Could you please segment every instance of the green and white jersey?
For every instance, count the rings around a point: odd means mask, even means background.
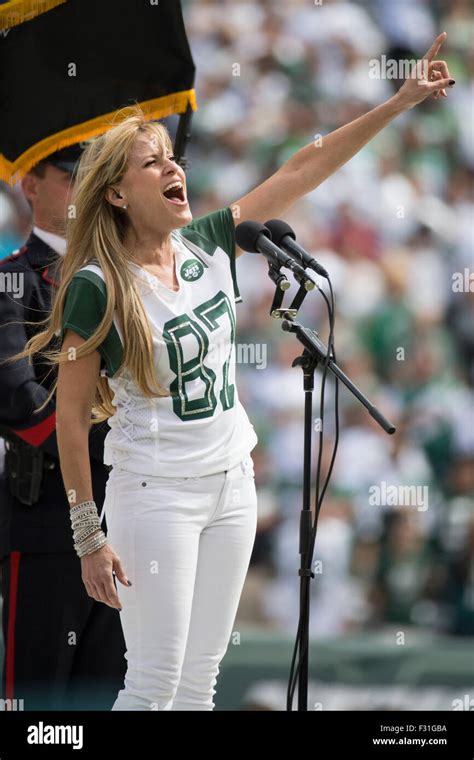
[[[113,327],[98,349],[102,357],[101,368],[114,394],[115,413],[108,421],[111,428],[105,440],[104,463],[145,475],[198,477],[230,469],[249,453],[257,443],[257,436],[239,400],[235,380],[235,302],[241,300],[235,273],[235,246],[234,223],[229,207],[194,220],[185,227],[172,232],[179,291],[173,291],[144,269],[131,262],[128,266],[136,277],[137,284],[152,330],[155,368],[160,386],[170,391],[171,396],[150,399],[143,396],[133,381],[128,370],[119,370],[123,354],[123,335],[115,313]],[[66,295],[61,339],[67,327],[86,339],[93,334],[102,320],[106,304],[106,288],[102,270],[96,263],[90,263],[79,270],[72,279]]]

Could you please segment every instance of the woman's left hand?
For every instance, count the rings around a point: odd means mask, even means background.
[[[444,60],[433,60],[447,36],[443,31],[435,40],[422,59],[417,61],[410,74],[400,89],[397,94],[404,104],[405,108],[411,108],[431,95],[438,99],[439,94],[447,97],[445,88],[453,86],[454,81],[450,76],[447,64]]]

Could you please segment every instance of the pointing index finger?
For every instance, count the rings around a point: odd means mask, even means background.
[[[446,32],[442,32],[441,34],[437,36],[431,46],[428,50],[423,57],[424,60],[431,62],[438,52],[440,48],[446,37]]]

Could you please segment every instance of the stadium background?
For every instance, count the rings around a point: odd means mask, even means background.
[[[374,0],[367,2],[325,1],[321,6],[306,0],[243,2],[182,0],[187,32],[197,69],[196,88],[199,109],[194,116],[187,177],[191,209],[195,217],[231,203],[269,176],[296,150],[362,114],[393,94],[395,86],[391,79],[369,77],[369,62],[399,50],[424,51],[441,30],[449,34],[438,57],[446,60],[456,85],[446,99],[430,99],[399,117],[335,175],[289,210],[286,216],[299,240],[330,271],[337,298],[336,344],[340,365],[398,427],[397,436],[388,438],[343,388],[341,392],[341,436],[333,479],[322,510],[315,553],[321,570],[312,584],[310,709],[469,709],[474,698],[474,548],[473,291],[472,276],[474,144],[473,127],[474,19],[468,1]],[[285,685],[298,613],[298,518],[301,505],[303,399],[301,370],[290,366],[300,347],[268,314],[274,290],[262,258],[246,254],[238,259],[237,274],[244,303],[238,307],[238,384],[240,396],[259,435],[260,445],[253,452],[260,506],[258,535],[229,650],[221,669],[216,704],[218,709],[285,709]],[[29,211],[18,190],[0,183],[0,258],[25,241],[30,227]],[[370,488],[384,484],[427,487],[427,505],[374,506],[369,503]],[[311,293],[300,312],[301,321],[327,337],[324,303]],[[334,433],[330,403],[325,426],[327,452]],[[164,121],[174,133],[176,117]]]

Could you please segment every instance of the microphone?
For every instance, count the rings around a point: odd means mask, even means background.
[[[246,251],[254,253],[261,253],[273,264],[279,267],[283,266],[291,269],[298,282],[303,283],[306,289],[310,290],[315,287],[315,283],[307,277],[304,268],[290,256],[278,248],[271,240],[271,233],[263,224],[253,221],[244,221],[235,227],[235,237],[238,246]]]
[[[307,252],[296,242],[296,236],[292,228],[285,222],[279,219],[273,219],[266,222],[265,225],[268,229],[275,244],[284,250],[306,268],[310,268],[324,278],[329,279],[328,272]]]

